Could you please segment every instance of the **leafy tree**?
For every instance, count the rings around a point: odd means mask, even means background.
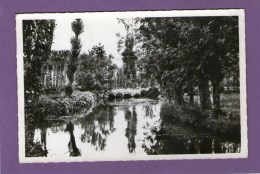
[[[176,103],[183,104],[182,93],[183,95],[184,82],[186,77],[184,72],[188,70],[183,67],[184,61],[183,56],[185,56],[182,50],[182,46],[184,45],[179,32],[182,26],[181,24],[182,20],[178,18],[175,19],[171,18],[147,18],[139,20],[141,24],[139,29],[141,35],[140,40],[143,44],[142,46],[145,51],[145,55],[143,58],[147,64],[144,66],[144,70],[152,80],[154,79],[150,77],[155,77],[161,86],[165,94],[170,100],[174,99]]]
[[[75,35],[75,36],[71,38],[71,43],[72,47],[71,52],[71,57],[68,64],[67,75],[69,80],[69,84],[66,87],[66,95],[70,96],[71,95],[73,91],[72,86],[72,84],[74,80],[74,75],[77,69],[78,58],[81,50],[81,41],[79,37],[80,34],[83,33],[84,29],[84,25],[81,19],[76,19],[76,20],[72,22],[71,27],[72,25],[72,29]]]
[[[216,117],[218,117],[220,109],[220,84],[224,77],[228,74],[239,74],[239,59],[238,54],[239,50],[238,25],[238,17],[227,17],[225,18],[216,18],[207,20],[207,25],[209,26],[210,36],[208,39],[208,55],[207,53],[209,67],[208,72],[210,80],[212,84],[213,90],[213,107]]]
[[[219,108],[219,85],[225,75],[231,72],[232,67],[237,67],[238,61],[238,46],[237,19],[230,17],[207,17],[199,18],[195,17],[193,18],[144,18],[139,20],[139,40],[142,44],[144,51],[142,59],[143,65],[143,70],[147,75],[148,79],[152,75],[156,78],[164,92],[169,98],[173,98],[177,103],[182,104],[183,102],[183,92],[188,91],[192,97],[194,92],[194,87],[198,86],[200,94],[201,105],[202,109],[211,109],[209,86],[209,81],[211,81],[213,88],[213,106],[217,111]]]
[[[78,84],[79,85],[81,90],[87,90],[92,91],[105,92],[109,90],[113,87],[115,81],[114,76],[115,71],[116,67],[112,62],[111,59],[113,59],[112,55],[107,56],[103,45],[99,44],[98,46],[94,46],[89,53],[90,54],[84,54],[79,57],[81,61],[79,70],[77,74]]]
[[[188,44],[192,48],[197,48],[195,49],[189,49],[193,55],[200,56],[196,58],[200,61],[192,61],[195,69],[196,79],[199,79],[198,84],[201,94],[201,102],[205,109],[211,108],[205,103],[210,103],[209,98],[208,83],[209,79],[213,88],[213,107],[216,118],[219,114],[220,108],[220,84],[223,79],[226,75],[236,71],[237,70],[239,58],[238,57],[238,17],[205,17],[203,18],[194,18],[191,20],[194,26],[194,30],[196,34],[189,36]]]
[[[125,37],[121,37],[120,34],[117,34],[118,37],[120,37],[118,44],[118,49],[119,51],[124,48],[124,49],[121,55],[122,55],[123,65],[124,74],[127,80],[127,84],[128,88],[130,86],[135,87],[136,85],[136,65],[137,57],[134,50],[135,41],[134,34],[134,24],[135,20],[133,19],[118,19],[119,23],[122,23],[124,26],[126,30],[126,35]],[[123,45],[124,43],[124,47]]]
[[[124,66],[123,64],[124,70],[124,74],[125,74],[127,79],[129,79],[128,84],[129,87],[131,83],[132,84],[135,84],[136,82],[136,65],[137,58],[133,50],[133,39],[131,38],[127,38],[125,43],[125,47],[126,47],[122,54],[123,58],[123,60]]]
[[[51,47],[53,39],[53,33],[55,26],[55,20],[23,20],[23,50],[24,56],[23,54],[24,64],[24,81],[25,103],[27,104],[32,103],[36,101],[40,95],[42,91],[42,66],[47,60],[49,56],[51,51]]]

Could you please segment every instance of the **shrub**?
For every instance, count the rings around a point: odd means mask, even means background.
[[[122,98],[123,96],[123,94],[121,93],[117,93],[116,96],[116,98]]]
[[[116,97],[114,94],[110,93],[108,96],[108,100],[114,100]]]
[[[147,91],[145,90],[141,90],[141,97],[146,97],[147,95]]]
[[[153,87],[148,90],[146,95],[148,96],[146,97],[153,98],[157,98],[160,94],[159,89],[155,87]]]
[[[124,94],[124,99],[127,99],[132,97],[131,94]]]
[[[138,94],[134,94],[134,98],[139,98],[140,96],[140,94],[136,93]]]
[[[49,116],[59,116],[66,115],[74,113],[77,113],[84,109],[88,109],[92,107],[94,104],[95,100],[94,95],[86,92],[85,93],[81,93],[78,95],[73,96],[70,98],[59,98],[55,100],[47,96],[42,96],[39,100],[33,107],[33,114],[36,119],[39,120],[47,118]]]

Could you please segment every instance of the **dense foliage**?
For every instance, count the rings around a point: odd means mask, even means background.
[[[114,64],[113,65],[111,59],[114,57],[111,55],[107,56],[103,45],[99,44],[99,45],[93,47],[89,53],[81,55],[80,58],[81,63],[77,74],[77,78],[78,88],[81,90],[88,91],[92,91],[105,92],[108,90],[112,89],[115,80],[114,79],[115,70],[116,66]]]
[[[139,31],[137,35],[142,44],[142,48],[144,52],[143,57],[139,61],[142,66],[141,71],[144,76],[152,81],[154,76],[160,85],[166,97],[180,104],[184,103],[183,98],[184,92],[190,93],[191,99],[194,94],[194,90],[197,86],[199,89],[201,108],[206,109],[211,109],[209,83],[210,81],[213,89],[213,107],[216,111],[220,109],[220,84],[224,77],[231,73],[238,73],[238,64],[239,60],[238,55],[238,21],[237,17],[205,17],[203,18],[144,18],[139,20]]]
[[[24,64],[24,76],[25,102],[26,104],[31,103],[37,100],[39,96],[42,91],[42,80],[41,82],[42,68],[43,64],[46,62],[50,54],[53,37],[53,33],[55,26],[55,20],[23,20],[23,50],[24,56],[23,54]]]
[[[87,111],[92,107],[93,107],[96,101],[95,97],[93,93],[87,92],[82,93],[80,92],[76,92],[78,93],[73,93],[71,97],[69,98],[58,98],[54,99],[49,96],[41,96],[38,102],[34,104],[33,114],[35,115],[35,119],[39,120],[40,121],[53,117],[65,116],[66,115],[73,114],[85,111]]]

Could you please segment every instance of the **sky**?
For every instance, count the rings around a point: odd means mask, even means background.
[[[177,11],[166,11],[126,12],[102,12],[80,13],[59,13],[51,14],[53,13],[28,15],[27,14],[19,15],[17,19],[21,18],[24,19],[55,19],[56,23],[56,27],[54,33],[54,42],[52,46],[52,50],[71,50],[70,38],[75,35],[74,34],[71,28],[71,22],[77,18],[82,18],[84,25],[84,32],[80,36],[82,44],[82,49],[81,53],[87,53],[94,45],[98,45],[100,42],[104,47],[107,55],[111,54],[116,58],[111,61],[121,68],[123,64],[121,54],[117,52],[117,45],[119,38],[117,38],[116,33],[120,33],[122,37],[125,36],[126,32],[123,24],[118,24],[117,18],[125,18],[148,17],[183,17],[206,16],[235,16],[239,15],[241,19],[244,19],[243,12],[242,10],[180,10],[181,11],[175,10]]]
[[[82,46],[81,53],[88,53],[94,45],[98,45],[100,42],[104,47],[107,55],[111,54],[116,58],[111,61],[119,67],[122,67],[123,63],[122,61],[121,54],[117,50],[117,43],[119,39],[116,35],[116,33],[120,33],[123,36],[126,32],[124,27],[122,24],[118,24],[117,19],[113,17],[101,17],[97,18],[82,18],[84,25],[84,32],[80,35]],[[76,18],[71,18],[67,16],[67,17],[55,19],[56,25],[54,32],[54,38],[52,46],[52,50],[71,50],[71,46],[70,39],[74,34],[71,28],[71,23]]]

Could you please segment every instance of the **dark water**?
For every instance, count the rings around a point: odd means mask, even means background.
[[[130,156],[143,156],[159,154],[178,154],[221,153],[235,153],[240,152],[240,145],[229,141],[224,141],[216,137],[203,132],[196,131],[190,128],[180,126],[173,124],[169,124],[160,114],[161,102],[156,100],[140,99],[128,99],[126,100],[110,102],[105,105],[101,105],[93,109],[91,113],[78,115],[81,116],[71,121],[74,126],[74,131],[65,131],[67,121],[48,121],[35,129],[34,142],[39,142],[43,144],[43,147],[47,149],[49,157],[63,157],[76,156],[101,158],[106,159],[112,156],[121,159]]]

